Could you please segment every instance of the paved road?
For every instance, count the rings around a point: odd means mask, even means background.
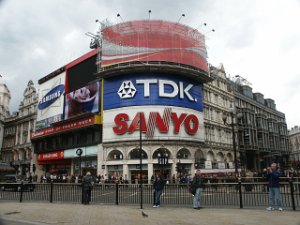
[[[43,223],[31,221],[25,221],[21,219],[5,218],[7,219],[0,219],[0,225],[49,225],[49,223]]]
[[[89,224],[118,225],[118,224],[125,225],[139,224],[156,225],[162,224],[167,225],[205,225],[209,224],[218,225],[270,225],[300,225],[300,211],[290,211],[286,210],[282,212],[277,211],[272,211],[248,209],[226,209],[228,208],[218,209],[204,208],[200,210],[195,210],[192,208],[187,208],[162,206],[161,208],[157,209],[147,206],[143,210],[149,217],[142,217],[142,211],[136,206],[97,205],[65,204],[33,203],[23,203],[1,202],[0,207],[0,217],[10,225],[15,224],[38,224],[43,225],[47,224],[64,225],[85,225]]]

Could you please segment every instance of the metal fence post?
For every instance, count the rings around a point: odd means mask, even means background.
[[[82,179],[81,188],[82,186],[81,193],[82,191],[81,196],[81,204],[86,204],[86,203],[85,200],[86,202],[86,198],[85,194],[86,194],[84,189],[85,187],[84,188],[84,183]]]
[[[117,181],[115,186],[116,190],[116,199],[115,204],[118,205],[119,203],[119,190],[118,183]]]
[[[291,195],[292,204],[292,208],[295,212],[296,208],[295,204],[294,189],[294,185],[292,179],[289,180]]]
[[[21,182],[20,193],[20,203],[23,202],[23,181]]]
[[[238,182],[239,196],[240,207],[242,210],[243,206],[242,191],[242,185],[241,178],[238,178]]]
[[[50,185],[50,200],[49,200],[51,204],[53,201],[53,180],[51,180]]]

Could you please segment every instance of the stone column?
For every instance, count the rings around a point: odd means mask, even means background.
[[[102,165],[106,165],[104,163],[103,157],[104,158],[103,144],[99,144],[98,147],[97,162],[97,175],[104,175],[104,170],[102,169]]]
[[[31,123],[29,119],[28,123],[28,127],[27,132],[28,132],[27,137],[27,139],[26,143],[30,143],[30,134],[31,136],[30,132],[31,128]]]
[[[151,182],[151,178],[154,173],[153,168],[153,163],[149,161],[148,166],[148,181],[149,185]]]
[[[20,127],[19,133],[20,135],[19,145],[20,144],[24,143],[23,142],[23,122]]]
[[[171,179],[175,173],[175,178],[176,176],[176,172],[177,174],[176,167],[176,159],[177,158],[173,159],[173,162],[171,166]]]
[[[129,178],[128,175],[129,170],[128,169],[128,164],[126,162],[122,162],[124,163],[123,166],[123,177],[124,179],[126,174],[127,176],[127,178]]]
[[[17,124],[16,128],[15,139],[15,145],[18,145],[19,137],[18,139],[19,127]]]

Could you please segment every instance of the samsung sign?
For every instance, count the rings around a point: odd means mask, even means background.
[[[44,96],[42,98],[38,105],[38,109],[41,110],[45,109],[55,102],[56,100],[60,98],[60,97],[64,92],[64,86],[65,85],[61,84],[55,87],[51,90]]]
[[[123,107],[145,105],[154,105],[175,106],[193,109],[199,111],[203,111],[202,96],[202,85],[193,80],[173,75],[159,74],[134,74],[105,80],[104,87],[104,109],[106,110]]]

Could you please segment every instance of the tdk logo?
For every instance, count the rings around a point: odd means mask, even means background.
[[[191,93],[190,95],[190,90],[192,89],[194,85],[193,84],[189,84],[185,86],[183,82],[182,81],[176,82],[171,80],[159,79],[137,79],[136,81],[136,85],[142,85],[143,87],[143,93],[145,98],[147,98],[151,96],[151,85],[155,85],[158,86],[158,93],[159,97],[166,98],[174,98],[178,96],[178,94],[180,99],[184,99],[186,95],[188,100],[193,102],[197,102],[197,98],[192,97]],[[123,81],[118,91],[118,95],[123,99],[133,98],[136,94],[137,90],[131,81]]]
[[[118,91],[118,94],[122,99],[133,98],[136,92],[136,88],[134,86],[131,81],[123,81]]]

